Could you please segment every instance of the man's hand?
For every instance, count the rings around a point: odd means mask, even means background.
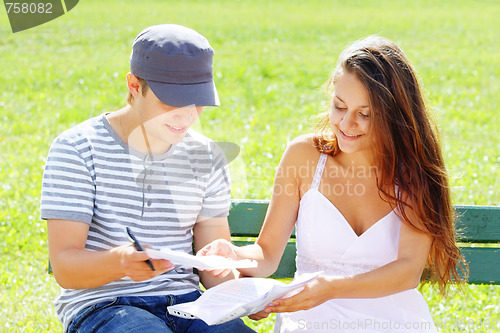
[[[169,260],[154,260],[149,258],[148,254],[144,251],[138,251],[131,245],[127,245],[125,246],[120,246],[113,249],[111,251],[118,255],[120,259],[120,266],[122,269],[123,274],[131,278],[135,282],[147,280],[162,274],[167,271],[171,270],[175,267]],[[152,271],[145,261],[149,259],[152,263],[156,271]],[[146,244],[145,244],[144,248],[152,248]]]

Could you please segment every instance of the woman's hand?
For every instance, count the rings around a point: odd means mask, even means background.
[[[336,278],[323,276],[319,276],[319,277],[308,283],[304,287],[302,291],[295,295],[287,298],[274,300],[271,305],[265,308],[264,311],[268,313],[275,312],[293,312],[301,310],[307,310],[317,306],[332,298],[333,285]]]
[[[249,318],[256,321],[261,320],[267,318],[270,314],[270,312],[267,312],[264,310],[261,311],[254,314],[249,315],[248,318]]]
[[[237,247],[230,242],[224,239],[218,239],[208,244],[198,251],[196,255],[199,256],[203,256],[218,255],[233,260],[238,260],[237,251],[236,252]],[[234,270],[228,269],[219,269],[217,270],[205,270],[206,272],[215,277],[222,278],[226,276]]]

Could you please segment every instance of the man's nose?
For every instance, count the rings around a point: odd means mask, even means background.
[[[180,108],[176,110],[172,111],[174,112],[173,116],[176,121],[184,122],[189,123],[196,119],[198,116],[197,109],[194,107],[188,107],[186,108]]]

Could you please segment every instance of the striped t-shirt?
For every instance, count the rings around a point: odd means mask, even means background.
[[[92,251],[108,250],[114,247],[131,243],[126,239],[125,227],[130,227],[139,240],[156,248],[166,247],[192,254],[192,229],[199,215],[205,217],[228,216],[230,201],[230,177],[224,153],[216,144],[190,129],[183,141],[174,145],[163,155],[144,155],[134,150],[118,137],[103,114],[88,120],[64,132],[54,140],[49,152],[43,176],[41,200],[41,218],[46,219],[62,219],[88,223],[90,227],[85,248]],[[135,282],[126,277],[97,288],[89,289],[63,289],[55,304],[57,313],[63,324],[65,330],[75,315],[84,308],[99,302],[121,296],[142,296],[180,294],[198,289],[198,278],[190,267],[175,267],[177,268],[147,281]]]

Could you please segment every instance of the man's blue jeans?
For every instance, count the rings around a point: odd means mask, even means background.
[[[157,333],[161,332],[170,333],[184,332],[188,333],[203,332],[218,333],[255,332],[245,325],[241,319],[234,320],[218,325],[209,326],[200,319],[185,319],[169,315],[166,307],[176,304],[194,301],[201,295],[197,290],[191,293],[180,295],[154,296],[143,296],[119,297],[113,300],[100,302],[79,312],[72,321],[68,328],[68,333],[78,332],[83,333],[89,332],[100,333],[124,332]]]

